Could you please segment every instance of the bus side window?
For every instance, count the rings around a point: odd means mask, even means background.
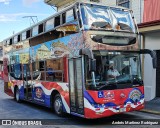
[[[10,72],[14,72],[14,64],[9,65],[12,66],[10,68]]]
[[[44,71],[45,69],[45,61],[40,61],[39,64],[39,69],[40,71]]]
[[[32,65],[32,79],[35,80],[40,76],[39,66],[39,62],[37,61],[35,62],[33,62]]]
[[[32,32],[32,36],[34,36],[38,35],[38,26],[34,26],[36,27],[33,27]]]
[[[74,11],[72,8],[70,11],[69,9],[66,13],[66,23],[70,22],[75,20],[75,16]]]
[[[30,66],[31,65],[27,64],[27,70],[26,75],[27,73],[27,79],[30,80],[31,80],[31,75],[30,70]]]
[[[45,31],[46,31],[50,30],[54,28],[54,18],[51,19],[47,20],[49,21],[46,21],[45,27]]]
[[[44,82],[45,78],[45,61],[39,61],[39,69],[41,76],[40,75],[40,80],[43,80]]]
[[[14,64],[14,73],[15,79],[20,80],[22,80],[21,68],[21,64],[20,63],[18,64]]]
[[[63,13],[62,16],[62,24],[66,23],[66,13]]]
[[[77,19],[76,16],[76,11],[74,7],[73,12],[74,20]]]
[[[46,60],[46,81],[63,81],[63,69],[64,71],[63,66],[63,58],[59,58],[61,59],[54,59]]]
[[[55,18],[54,26],[56,27],[60,25],[60,15],[56,17]]]
[[[29,80],[30,78],[29,79],[30,75],[30,72],[28,66],[28,64],[24,64],[23,67],[23,74],[24,80]]]
[[[14,64],[11,64],[10,67],[10,71],[9,69],[10,75],[11,77],[15,78],[14,71]]]

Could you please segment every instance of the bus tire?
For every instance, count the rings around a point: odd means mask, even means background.
[[[55,113],[59,116],[63,116],[63,105],[61,97],[59,93],[55,95],[53,103],[53,108]]]
[[[20,92],[17,86],[15,89],[15,93],[14,97],[15,95],[15,99],[19,104],[21,102],[20,97],[20,93],[19,95]]]

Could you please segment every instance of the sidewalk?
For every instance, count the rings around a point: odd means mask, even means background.
[[[146,101],[145,104],[145,108],[140,111],[153,114],[157,114],[160,115],[160,97],[158,98],[156,98],[150,101]]]

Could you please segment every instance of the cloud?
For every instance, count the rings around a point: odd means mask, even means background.
[[[0,14],[0,22],[5,22],[16,21],[16,15],[8,14]]]
[[[0,22],[11,22],[20,21],[24,20],[22,18],[25,16],[38,16],[36,17],[40,16],[40,17],[44,16],[44,17],[48,16],[48,14],[38,13],[15,13],[13,14],[0,14]]]
[[[0,3],[3,3],[7,5],[9,4],[11,0],[0,0]]]
[[[34,3],[40,2],[42,0],[23,0],[23,4],[26,6],[30,6]]]

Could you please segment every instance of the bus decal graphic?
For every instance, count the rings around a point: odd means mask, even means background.
[[[133,103],[136,102],[140,101],[142,94],[140,90],[136,88],[132,90],[129,94],[129,99],[131,99]]]
[[[88,103],[94,104],[96,102],[94,100],[87,91],[84,92],[84,97],[90,102]]]
[[[43,93],[42,89],[38,88],[37,87],[35,93],[37,98],[41,98],[42,97],[42,93]]]
[[[41,87],[44,93],[45,97],[49,97],[50,99],[50,96],[53,90],[57,90],[60,94],[63,102],[63,104],[67,112],[68,112],[70,111],[69,106],[70,106],[69,103],[69,94],[68,90],[67,83],[62,83],[48,82],[40,82],[42,83],[38,83],[33,86],[37,87]]]
[[[104,98],[108,100],[113,100],[115,95],[114,96],[114,92],[112,91],[104,91]]]
[[[53,58],[62,57],[68,54],[69,54],[69,50],[67,46],[64,45],[64,43],[61,43],[58,39],[58,42],[54,43],[52,43],[51,48],[51,55]]]
[[[98,94],[98,98],[103,98],[104,96],[103,91],[99,91]]]
[[[88,102],[89,103],[93,105],[95,106],[93,107],[99,107],[97,106],[101,107],[105,107],[103,106],[107,107],[114,106],[118,106],[112,102],[108,102],[103,105],[105,106],[99,105],[97,104],[99,103],[96,103],[91,95],[86,91],[85,90],[84,96],[85,98]]]
[[[96,112],[96,108],[99,108],[101,112],[101,114],[102,114],[107,111],[107,112],[110,111],[115,113],[119,113],[121,111],[119,111],[121,107],[119,106],[117,106],[113,103],[108,103],[106,104],[102,107],[103,106],[95,107],[89,103],[89,101],[85,98],[84,100],[85,104],[85,108],[91,109],[92,111]],[[142,99],[138,102],[141,104],[130,104],[130,103],[129,101],[125,106],[124,104],[124,108],[128,108],[127,107],[129,102],[131,108],[132,108],[132,109],[137,107],[144,103],[144,99]]]

